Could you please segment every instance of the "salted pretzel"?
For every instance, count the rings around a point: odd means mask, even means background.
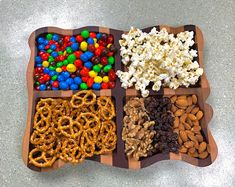
[[[86,129],[88,130],[84,130],[80,140],[80,143],[79,144],[81,148],[85,154],[86,157],[90,157],[94,155],[95,147],[96,136],[97,136],[95,131],[92,129]]]
[[[85,105],[91,105],[95,103],[96,99],[96,95],[90,90],[88,91],[84,90],[84,91],[77,92],[77,93],[73,95],[71,100],[70,102],[72,107],[75,108],[79,108],[84,106]]]
[[[47,167],[52,166],[55,161],[57,158],[57,156],[55,155],[51,155],[47,152],[43,151],[38,148],[34,148],[29,154],[29,163],[34,165],[38,167]]]
[[[82,125],[84,129],[92,129],[96,131],[97,132],[99,131],[100,127],[100,121],[98,117],[94,114],[90,112],[85,112],[87,113],[82,113],[78,116],[77,121]]]
[[[115,110],[114,105],[111,99],[109,98],[111,97],[108,97],[102,96],[97,99],[97,104],[99,108],[101,117],[102,117],[106,120],[111,120],[114,116],[115,118]]]

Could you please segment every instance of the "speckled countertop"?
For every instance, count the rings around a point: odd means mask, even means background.
[[[235,186],[235,124],[234,120],[235,96],[235,49],[235,0],[184,1],[180,0],[174,1],[166,0],[158,1],[154,0],[144,1],[125,0],[115,1],[84,0],[72,1],[33,1],[27,0],[21,1],[0,0],[0,89],[1,93],[0,106],[0,186],[227,186]],[[167,24],[173,26],[178,26],[186,24],[196,24],[202,29],[205,40],[205,53],[204,57],[206,73],[211,86],[211,94],[208,100],[214,110],[214,116],[210,124],[210,128],[218,146],[219,152],[217,159],[211,166],[204,168],[195,167],[179,161],[162,161],[140,171],[132,171],[106,166],[90,161],[78,166],[68,166],[50,173],[37,173],[26,168],[21,159],[21,147],[23,132],[25,127],[27,108],[27,96],[25,75],[30,53],[27,42],[30,33],[39,27],[48,26],[56,26],[64,28],[76,28],[89,25],[97,25],[128,30],[132,25],[141,28],[160,24]]]

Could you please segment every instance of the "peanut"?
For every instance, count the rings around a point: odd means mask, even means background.
[[[202,111],[198,111],[196,115],[197,120],[200,120],[203,116],[203,112]]]
[[[199,146],[198,151],[200,153],[204,152],[206,150],[207,146],[206,142],[201,142]]]
[[[183,139],[181,140],[185,142],[189,140],[188,139],[186,132],[185,134],[185,131],[181,130],[179,136],[180,134],[180,138]]]
[[[192,95],[192,100],[193,104],[197,104],[197,96],[196,95]]]

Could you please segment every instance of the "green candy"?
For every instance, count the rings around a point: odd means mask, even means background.
[[[52,38],[52,34],[48,33],[46,36],[47,40],[51,40]]]
[[[39,82],[35,82],[35,85],[38,86],[41,84]]]
[[[80,87],[82,90],[87,90],[88,88],[87,84],[86,83],[82,83],[81,82]]]
[[[76,56],[74,54],[70,54],[67,59],[69,63],[73,63],[76,59]]]
[[[47,52],[50,53],[54,50],[51,49],[48,49]]]
[[[87,38],[89,37],[89,31],[85,29],[85,31],[84,29],[81,33],[81,36],[86,39]]]
[[[49,70],[54,71],[56,68],[57,67],[49,66]]]
[[[66,50],[67,53],[71,54],[73,52],[71,48],[72,47],[67,47]]]
[[[113,63],[114,65],[115,60],[113,56],[109,56],[111,57],[108,57],[108,63],[112,65]]]
[[[106,65],[105,67],[104,65],[103,71],[107,73],[108,72],[110,71],[108,70],[112,69],[112,66],[111,65]]]
[[[49,56],[48,61],[49,62],[53,62],[55,59],[51,56]]]
[[[55,81],[56,79],[57,81],[57,77],[59,76],[55,75],[51,77],[51,80]]]
[[[68,64],[68,60],[64,60],[63,63],[63,65],[67,66]]]
[[[59,62],[55,65],[58,67],[62,67],[63,66],[63,62]]]
[[[63,52],[61,51],[58,52],[59,55],[63,55]]]
[[[94,71],[98,73],[99,72],[101,71],[101,67],[98,65],[94,65],[93,68]]]

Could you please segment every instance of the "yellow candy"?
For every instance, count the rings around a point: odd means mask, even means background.
[[[97,72],[96,72],[92,70],[93,71],[89,71],[89,73],[88,73],[90,77],[94,78],[95,77],[97,76]]]
[[[103,79],[101,78],[103,77],[97,76],[94,78],[94,82],[97,83],[101,83]]]
[[[97,41],[97,39],[95,38],[93,38],[95,44]]]
[[[49,62],[47,61],[43,61],[42,66],[44,67],[48,67],[49,66]]]
[[[111,48],[109,47],[113,44],[109,44],[108,43],[107,48]]]
[[[68,64],[66,68],[67,71],[72,73],[76,71],[76,66],[73,64]]]
[[[108,76],[104,76],[103,78],[103,82],[107,82],[105,83],[109,82],[109,77]]]
[[[99,46],[99,44],[97,43],[95,43],[95,48],[98,48]]]
[[[98,65],[101,69],[103,66],[102,64],[98,64]]]
[[[67,53],[68,52],[64,51],[63,55],[64,57]]]
[[[58,67],[57,69],[56,67],[56,72],[60,73],[61,71],[62,73],[62,69]]]
[[[85,41],[81,42],[80,47],[80,48],[82,51],[86,51],[87,49],[87,45],[88,45]]]

